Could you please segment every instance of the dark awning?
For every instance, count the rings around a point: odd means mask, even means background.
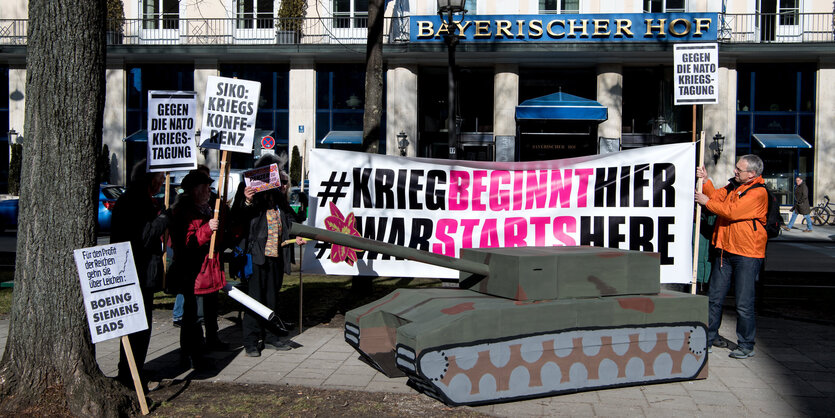
[[[802,148],[809,149],[813,147],[800,136],[795,134],[753,134],[754,139],[758,142],[761,147],[766,148]]]
[[[148,138],[146,128],[141,130],[137,131],[125,138],[124,137],[124,141],[129,142],[147,142]],[[256,128],[254,132],[254,143],[256,140],[260,147],[260,142],[263,137],[272,135],[274,131],[266,129],[258,129]],[[288,142],[286,141],[276,140],[277,143]]]
[[[323,139],[321,143],[331,145],[361,145],[363,138],[363,131],[330,131]]]
[[[516,120],[567,120],[596,121],[601,122],[607,120],[608,116],[608,109],[596,101],[579,97],[561,92],[556,93],[537,98],[527,100],[516,107]]]

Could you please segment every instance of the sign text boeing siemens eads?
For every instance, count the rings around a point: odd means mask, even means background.
[[[717,35],[718,13],[647,13],[645,14],[569,14],[547,15],[465,15],[463,20],[458,25],[458,33],[462,34],[461,40],[465,42],[646,42],[657,42],[716,41]],[[410,42],[441,42],[448,31],[447,25],[442,22],[439,16],[412,16],[410,24]]]

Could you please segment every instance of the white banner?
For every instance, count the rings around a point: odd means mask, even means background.
[[[718,44],[714,43],[694,44],[674,44],[674,105],[714,104],[718,103]]]
[[[83,299],[93,343],[102,341],[144,330],[148,328],[141,289],[139,285],[132,252],[129,241],[112,244],[74,250],[74,256],[81,284]]]
[[[479,162],[408,158],[314,148],[311,153],[309,224],[441,254],[457,257],[461,247],[568,246],[586,245],[656,252],[660,254],[662,283],[690,283],[692,275],[692,240],[695,173],[695,146],[691,143],[651,147],[571,159],[528,162]],[[318,242],[304,252],[303,271],[326,274],[458,278],[458,271],[338,246]]]
[[[204,148],[224,150],[245,153],[252,153],[256,119],[260,94],[260,82],[225,77],[209,76],[207,83],[206,98],[204,107],[200,146]]]
[[[148,145],[147,166],[148,172],[161,172],[177,170],[189,170],[197,167],[197,157],[195,141],[196,92],[172,91],[156,91],[150,90],[148,94]]]

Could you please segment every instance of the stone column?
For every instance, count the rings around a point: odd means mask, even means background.
[[[835,161],[835,116],[835,77],[835,59],[822,60],[817,73],[817,87],[815,116],[816,120],[814,151],[814,171],[813,176],[814,194],[811,198],[811,204],[814,205],[821,201],[826,194],[835,199],[834,191],[835,187],[835,165],[831,162]]]
[[[598,141],[600,137],[622,139],[623,90],[623,81],[622,66],[619,64],[601,64],[597,66],[597,96],[596,100],[608,109],[608,119],[598,125],[597,133]]]
[[[705,156],[704,163],[709,175],[715,183],[725,184],[724,180],[733,176],[733,170],[736,160],[736,113],[737,91],[737,75],[735,64],[727,64],[721,63],[718,73],[719,79],[719,103],[711,105],[703,105],[703,123]],[[712,139],[717,133],[725,137],[723,149],[718,159],[714,160],[714,154],[717,146]]]
[[[202,123],[206,89],[209,76],[220,76],[219,72],[217,60],[211,59],[207,60],[196,60],[194,66],[194,90],[197,94],[196,104],[197,108],[195,117],[198,122],[198,130]],[[201,151],[202,149],[198,147],[198,164],[204,164],[211,169],[219,169],[220,153],[218,150],[207,150]],[[201,141],[202,137],[205,133],[201,132],[201,136],[197,138],[198,146]]]
[[[294,145],[298,148],[303,161],[302,179],[307,179],[309,171],[309,158],[310,152],[315,146],[316,90],[316,72],[312,61],[305,60],[291,61],[289,76],[289,152],[291,156]]]
[[[518,65],[514,64],[499,64],[495,66],[494,83],[494,114],[493,131],[494,135],[516,135],[515,107],[519,104],[519,84]]]
[[[19,135],[18,139],[25,138],[26,134],[24,123],[25,123],[26,76],[26,72],[25,63],[9,65],[9,130],[14,129]]]
[[[126,167],[126,145],[124,139],[132,133],[126,132],[126,77],[123,60],[108,60],[106,72],[106,93],[103,120],[102,145],[107,145],[110,155],[111,172],[109,182],[113,184],[127,185],[131,167]]]
[[[418,69],[416,65],[409,65],[391,64],[386,74],[387,86],[386,96],[387,100],[386,116],[387,120],[386,127],[386,155],[400,155],[397,135],[401,132],[406,133],[409,144],[406,149],[406,156],[416,156],[418,142],[418,100],[417,96],[418,74]]]

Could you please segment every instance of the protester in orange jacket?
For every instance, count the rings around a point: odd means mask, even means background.
[[[718,338],[718,330],[721,324],[723,303],[733,279],[738,317],[737,324],[738,347],[729,354],[731,358],[745,359],[754,355],[753,349],[756,329],[754,305],[755,297],[755,285],[764,259],[767,240],[765,225],[768,203],[768,196],[765,188],[752,186],[764,183],[762,178],[763,162],[758,156],[750,154],[741,157],[734,170],[734,176],[725,187],[717,189],[709,179],[705,183],[703,193],[696,192],[694,200],[718,216],[712,242],[718,251],[713,263],[710,277],[709,302],[708,346],[729,347],[725,340]],[[699,167],[696,171],[697,178],[707,178],[705,167]]]

